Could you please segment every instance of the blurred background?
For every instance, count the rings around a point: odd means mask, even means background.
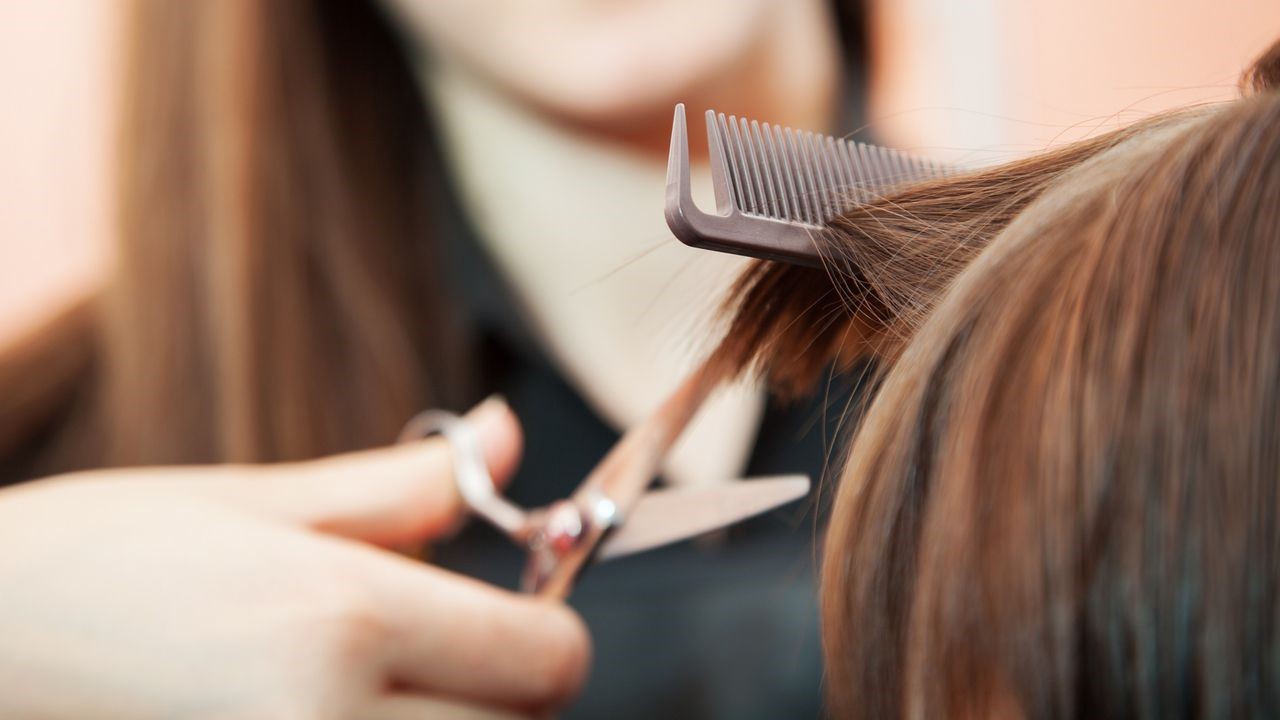
[[[1073,2],[1024,2],[1017,0],[867,0],[868,30],[871,47],[867,120],[886,143],[946,158],[983,162],[1024,153],[1100,131],[1165,108],[1231,97],[1238,70],[1280,32],[1280,4],[1269,0],[1234,0],[1228,3],[1187,0],[1080,0]],[[4,0],[0,2],[0,192],[0,340],[14,336],[60,302],[98,281],[110,263],[110,146],[117,101],[123,0]]]
[[[13,345],[18,361],[0,367],[0,483],[88,465],[293,460],[390,442],[406,418],[425,405],[462,409],[493,391],[506,395],[526,427],[526,455],[509,493],[528,506],[565,496],[614,442],[684,376],[709,341],[708,315],[742,260],[687,248],[673,241],[661,217],[666,154],[674,103],[873,141],[950,162],[976,165],[1008,160],[1123,125],[1160,110],[1233,98],[1240,70],[1280,35],[1280,4],[1272,0],[1074,0],[95,0],[0,0],[0,360]],[[818,495],[723,535],[593,568],[573,597],[596,642],[592,680],[568,717],[813,717],[821,711],[821,673],[814,562],[824,504]],[[673,454],[663,477],[680,484],[803,471],[818,480],[836,453],[855,379],[812,398],[784,405],[746,382],[713,397]],[[504,539],[474,524],[431,557],[448,568],[501,584],[514,585],[521,559]],[[695,167],[695,197],[707,205],[708,171]]]

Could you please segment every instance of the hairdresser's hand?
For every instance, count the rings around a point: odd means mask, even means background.
[[[589,641],[580,620],[562,605],[511,594],[401,557],[366,543],[391,546],[439,535],[455,520],[459,505],[451,478],[447,447],[438,439],[300,464],[256,467],[174,468],[82,473],[0,491],[0,718],[412,718],[501,715],[541,714],[562,705],[578,691],[588,665]],[[487,403],[471,413],[496,478],[508,475],[519,455],[519,428],[505,404]]]

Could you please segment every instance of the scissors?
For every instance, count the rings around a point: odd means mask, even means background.
[[[468,509],[503,533],[529,554],[521,585],[523,591],[550,598],[565,599],[579,573],[591,562],[608,560],[661,546],[713,530],[785,504],[807,494],[811,481],[804,475],[770,477],[705,487],[648,490],[670,448],[722,377],[715,362],[709,360],[692,374],[649,416],[626,433],[568,498],[539,509],[525,510],[499,495],[485,465],[478,440],[466,421],[450,413],[431,409],[412,418],[400,436],[403,442],[441,433],[449,443],[453,454],[455,481]]]

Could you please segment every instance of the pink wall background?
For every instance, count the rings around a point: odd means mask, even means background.
[[[1004,159],[1116,127],[1159,110],[1234,97],[1237,79],[1243,67],[1280,36],[1280,3],[1275,0],[1075,0],[881,0],[874,4],[875,55],[879,69],[874,78],[872,123],[892,144],[919,149],[944,159],[983,162]]]
[[[117,30],[120,0],[0,0],[0,293],[0,345],[71,298],[86,291],[106,271],[110,221],[108,195],[109,146],[114,114]]]

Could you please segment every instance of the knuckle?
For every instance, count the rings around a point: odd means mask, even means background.
[[[348,590],[337,590],[331,592],[326,600],[317,602],[308,622],[302,631],[319,637],[330,655],[341,664],[369,658],[375,655],[387,637],[388,631],[385,623],[375,610],[372,602],[361,593]]]

